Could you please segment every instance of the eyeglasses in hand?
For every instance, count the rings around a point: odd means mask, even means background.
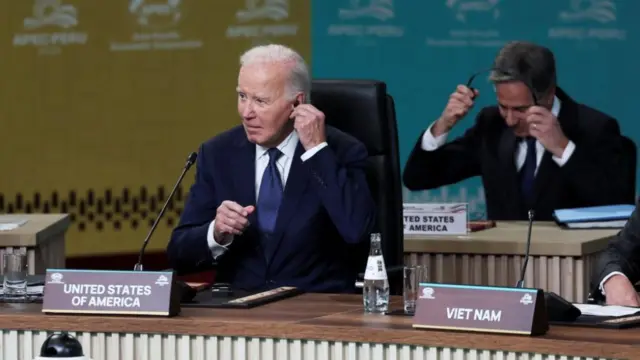
[[[472,86],[474,79],[479,75],[495,70],[499,72],[512,77],[518,80],[523,82],[528,88],[531,94],[533,101],[533,105],[538,106],[539,104],[534,90],[529,79],[527,79],[517,76],[512,72],[503,70],[503,69],[490,68],[474,73],[468,80],[466,86],[473,91],[475,90]]]

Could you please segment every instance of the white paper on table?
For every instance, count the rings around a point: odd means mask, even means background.
[[[612,305],[607,305],[583,304],[577,304],[572,304],[580,310],[583,315],[602,316],[610,316],[615,317],[620,316],[624,316],[640,312],[640,308]]]
[[[0,216],[0,231],[8,231],[13,230],[23,225],[28,221],[27,219],[11,217]]]

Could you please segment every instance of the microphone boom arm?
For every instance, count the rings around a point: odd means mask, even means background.
[[[532,227],[533,226],[534,212],[533,210],[529,210],[528,213],[529,222],[528,227],[528,232],[525,252],[524,261],[522,266],[519,280],[515,286],[519,288],[524,288],[524,280],[527,267],[528,263],[531,243]]]
[[[146,248],[148,244],[151,237],[159,223],[174,195],[182,181],[184,177],[190,168],[195,162],[197,155],[194,151],[189,156],[180,176],[176,182],[172,190],[155,220],[144,241],[140,251],[138,261],[134,267],[134,271],[143,271],[143,266],[142,261],[144,254]]]

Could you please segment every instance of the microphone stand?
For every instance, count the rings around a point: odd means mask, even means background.
[[[143,266],[142,261],[144,254],[146,248],[148,244],[151,237],[159,223],[167,208],[169,203],[172,199],[176,191],[190,167],[194,164],[197,157],[197,153],[193,152],[189,156],[180,176],[174,186],[172,190],[155,220],[144,241],[140,251],[138,261],[134,267],[134,271],[143,271]]]
[[[531,242],[532,229],[534,216],[534,211],[529,209],[528,214],[529,223],[528,226],[528,232],[526,246],[524,261],[521,270],[520,278],[516,285],[517,288],[524,288],[524,280],[526,271],[528,264],[530,250]]]

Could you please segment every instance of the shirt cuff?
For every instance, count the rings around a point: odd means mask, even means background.
[[[212,254],[213,258],[215,259],[225,253],[228,249],[227,247],[232,243],[233,239],[233,234],[228,234],[223,236],[223,241],[225,245],[220,244],[214,237],[215,219],[210,223],[208,230],[207,239],[208,245]]]
[[[563,152],[562,157],[552,156],[553,160],[557,163],[557,165],[561,167],[568,161],[575,150],[575,145],[576,144],[571,141],[569,141]]]
[[[328,143],[327,142],[323,142],[308,150],[304,153],[301,155],[301,159],[303,162],[307,160],[317,153],[319,151],[328,145]]]
[[[422,137],[421,146],[422,150],[427,151],[433,151],[445,144],[447,138],[448,132],[442,134],[437,137],[434,137],[431,131],[431,129],[435,123],[434,123],[425,131]]]
[[[606,276],[604,278],[601,282],[599,286],[599,289],[603,295],[606,295],[604,289],[604,285],[606,282],[608,280],[615,275],[621,275],[627,277],[623,273],[616,271],[610,273]]]

